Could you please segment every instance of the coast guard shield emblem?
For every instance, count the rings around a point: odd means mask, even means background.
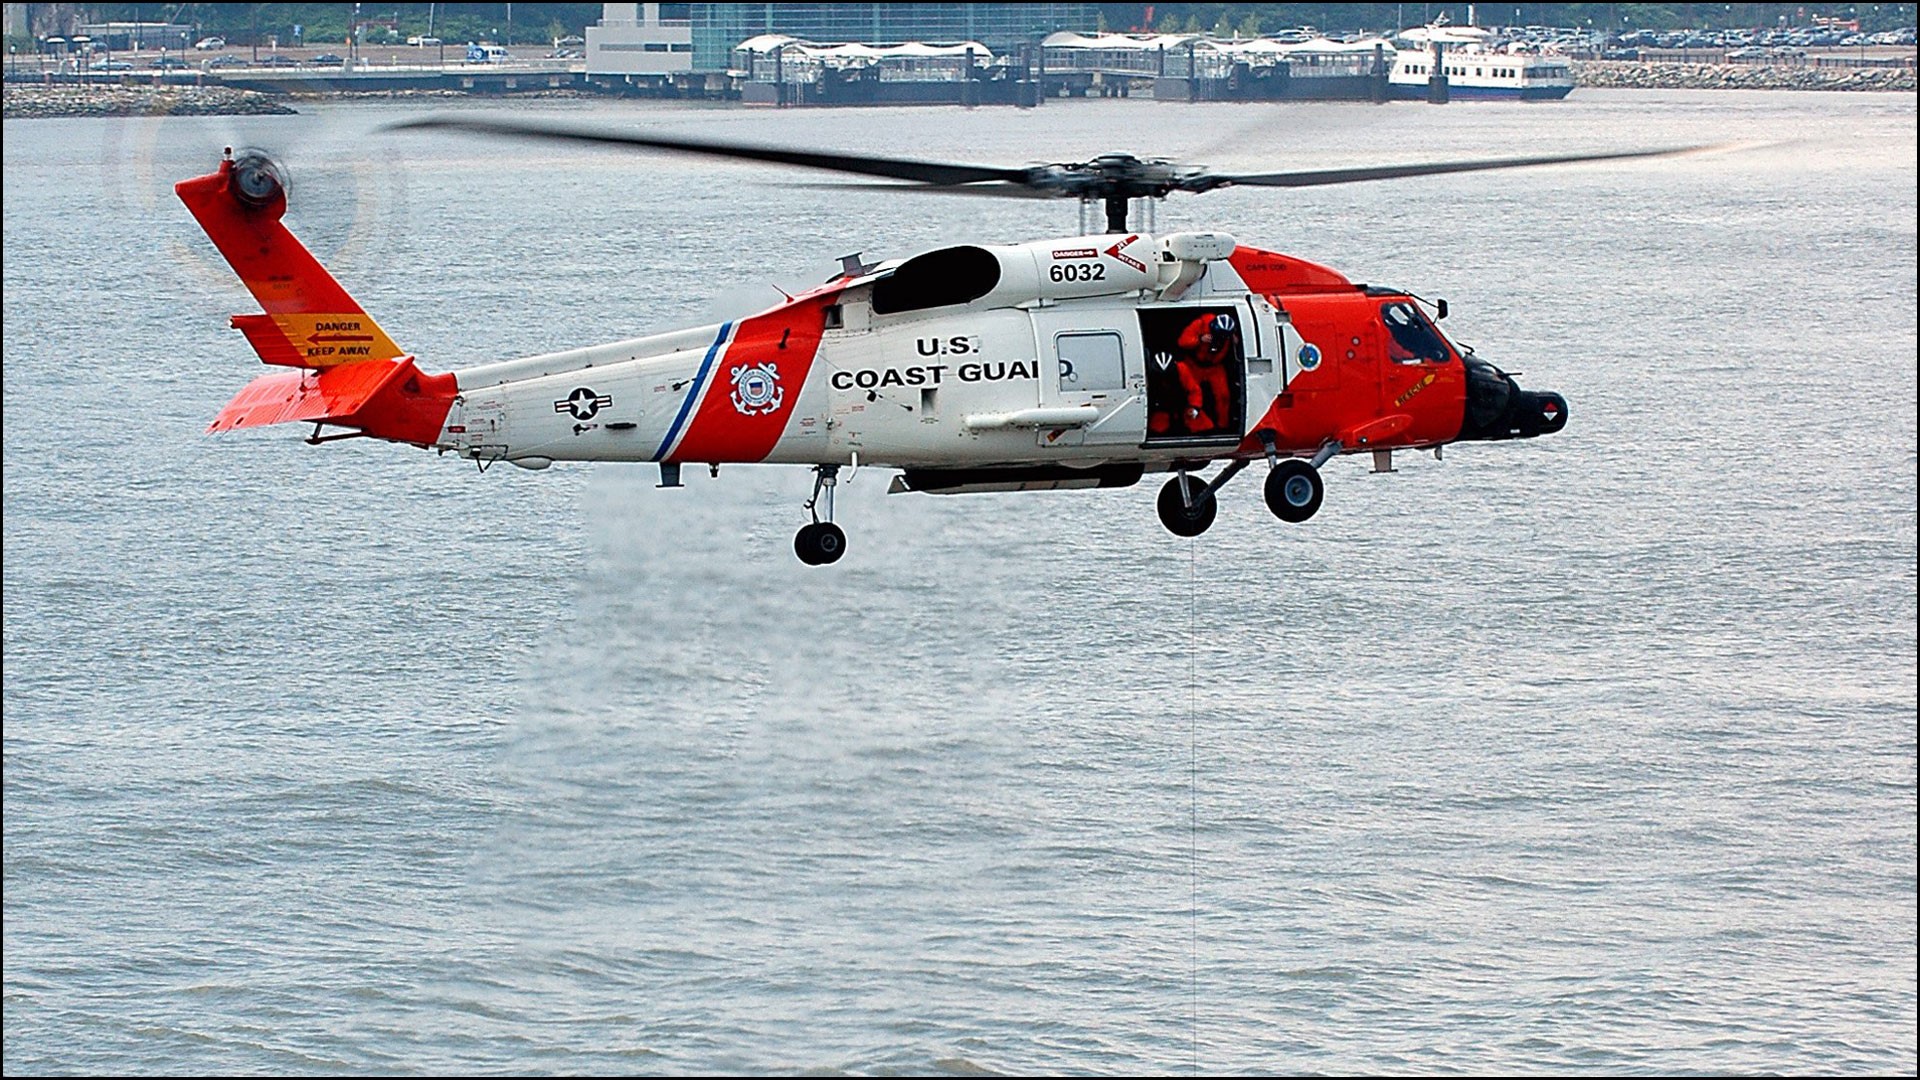
[[[784,396],[776,366],[772,361],[735,367],[730,370],[733,388],[731,399],[736,411],[748,416],[772,413],[783,405]]]

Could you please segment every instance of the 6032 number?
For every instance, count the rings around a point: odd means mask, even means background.
[[[1073,282],[1102,281],[1106,277],[1104,264],[1097,262],[1076,262],[1050,265],[1049,276],[1053,282]]]

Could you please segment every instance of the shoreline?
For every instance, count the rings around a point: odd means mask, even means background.
[[[201,86],[105,85],[24,85],[9,82],[4,87],[4,119],[25,119],[87,117],[290,115],[298,112],[273,95],[228,87]]]
[[[1761,64],[1724,64],[1635,61],[1576,60],[1569,62],[1577,88],[1605,88],[1609,89],[1794,90],[1844,92],[1916,92],[1915,68]]]
[[[332,90],[277,94],[227,87],[134,83],[52,84],[9,80],[4,86],[4,118],[25,119],[84,117],[286,115],[298,113],[289,101],[506,97],[519,98],[563,98],[618,97],[586,87],[544,88],[498,94],[474,93],[452,89]],[[1576,89],[1723,90],[1788,90],[1838,92],[1916,92],[1915,70],[1910,67],[1853,67],[1762,64],[1749,65],[1634,61],[1571,61]]]

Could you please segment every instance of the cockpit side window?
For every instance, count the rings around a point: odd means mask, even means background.
[[[1380,317],[1389,334],[1388,350],[1390,359],[1398,363],[1444,362],[1450,358],[1446,343],[1411,301],[1399,300],[1382,304]]]

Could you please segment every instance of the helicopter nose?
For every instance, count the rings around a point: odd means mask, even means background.
[[[1534,437],[1558,432],[1566,426],[1568,409],[1566,401],[1559,393],[1520,391],[1514,395],[1509,414],[1509,424],[1516,437]]]
[[[1522,390],[1514,378],[1479,357],[1467,357],[1467,399],[1459,438],[1463,440],[1498,440],[1535,437],[1560,431],[1566,426],[1569,405],[1559,393]]]

